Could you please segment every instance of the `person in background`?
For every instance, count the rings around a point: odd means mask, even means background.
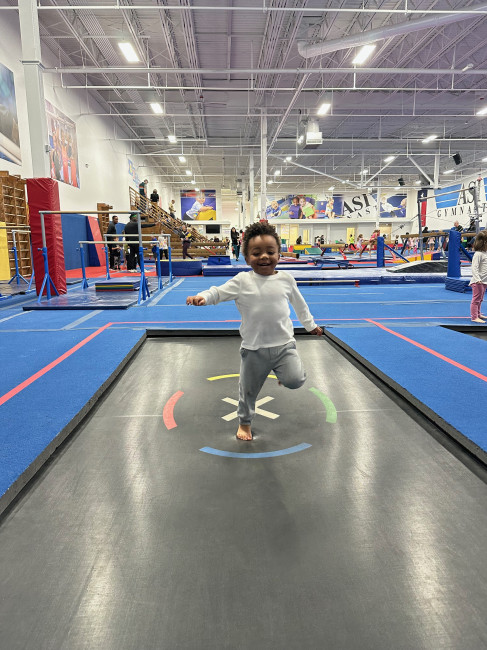
[[[126,241],[128,245],[127,262],[127,271],[129,272],[136,273],[137,263],[140,267],[139,250],[139,244],[138,235],[139,231],[138,224],[138,217],[136,213],[131,213],[129,222],[125,226],[123,232]],[[154,222],[148,223],[141,223],[141,228],[149,228],[155,226]]]
[[[238,260],[239,254],[239,245],[238,241],[239,237],[239,234],[236,228],[232,226],[231,230],[230,235],[232,243],[232,252],[236,260]]]
[[[107,241],[115,241],[116,239],[115,235],[117,234],[116,226],[118,223],[118,216],[113,214],[112,219],[109,223],[106,234],[108,236],[106,237]],[[108,244],[109,254],[109,265],[110,269],[115,269],[114,260],[114,253],[116,245],[114,244]],[[120,253],[119,258],[120,260]]]
[[[296,245],[302,245],[302,237],[300,236],[298,236],[296,240]]]
[[[144,197],[147,197],[147,189],[148,181],[146,178],[145,180],[139,183],[139,194]]]
[[[455,231],[461,232],[463,231],[463,227],[460,225],[458,220],[456,221],[455,221],[452,229],[457,230]]]
[[[487,317],[481,313],[481,305],[484,298],[487,286],[487,231],[484,230],[476,235],[473,246],[474,252],[472,263],[472,278],[470,282],[472,289],[472,295],[470,311],[472,322],[484,324],[487,321]]]
[[[188,230],[187,224],[184,222],[182,228],[180,232],[180,236],[182,243],[182,255],[184,260],[187,257],[194,259],[188,252],[192,239],[192,234],[190,230]]]
[[[170,204],[169,205],[169,212],[171,217],[174,218],[176,217],[176,211],[175,204],[175,200],[171,200]]]
[[[161,260],[163,255],[167,261],[169,259],[168,252],[168,238],[162,234],[159,234],[158,239],[159,248],[161,249]]]
[[[154,189],[150,197],[151,202],[156,203],[160,202],[159,201],[159,195],[157,191],[157,189]]]

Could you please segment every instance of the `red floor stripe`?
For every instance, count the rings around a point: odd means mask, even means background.
[[[163,410],[163,420],[168,430],[170,430],[177,427],[174,417],[174,408],[177,402],[185,393],[181,391],[178,391],[172,395],[166,403]]]
[[[367,321],[407,342],[452,365],[486,382],[487,382],[487,376],[486,376],[451,359],[422,344],[392,330],[377,322],[370,319],[366,319]]]
[[[4,404],[27,387],[33,383],[67,358],[73,354],[87,343],[97,336],[112,324],[108,323],[97,330],[59,357],[33,375],[2,396],[0,398],[0,406]]]

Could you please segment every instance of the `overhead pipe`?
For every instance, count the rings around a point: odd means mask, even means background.
[[[353,91],[356,92],[361,91],[370,92],[374,91],[389,92],[410,92],[414,93],[427,92],[444,92],[448,93],[461,91],[462,93],[471,92],[480,93],[487,92],[487,88],[481,88],[477,87],[456,89],[455,88],[419,87],[412,86],[408,87],[392,86],[375,87],[369,86],[359,87],[361,86],[337,86],[335,87],[317,87],[303,88],[301,92],[311,92],[315,93],[324,91],[345,92]],[[113,84],[99,85],[84,84],[74,85],[64,83],[60,86],[65,89],[98,90],[114,90],[118,91],[123,90],[155,90],[159,89],[168,91],[189,90],[199,90],[199,86],[185,86],[147,85],[117,85]],[[205,92],[212,91],[237,92],[249,93],[249,87],[221,86],[204,87]],[[295,92],[297,87],[267,87],[258,89],[262,91],[283,92]],[[123,117],[123,112],[118,117]],[[380,69],[374,69],[376,73]],[[343,69],[339,71],[343,74]],[[415,74],[412,70],[411,74]]]
[[[439,76],[452,76],[456,75],[485,76],[487,73],[486,69],[421,68],[353,67],[339,67],[333,68],[329,67],[307,68],[188,68],[144,67],[108,66],[100,67],[78,66],[44,68],[42,72],[52,74],[99,74],[104,73],[127,74],[211,74],[232,75],[243,74],[247,75],[266,74],[283,74],[304,75],[317,74],[321,75],[332,74],[367,74],[416,75],[421,74]],[[330,41],[329,43],[341,43],[344,41]],[[369,34],[372,32],[365,32],[362,34]]]
[[[93,11],[97,10],[110,11],[130,11],[147,10],[158,11],[162,10],[169,11],[187,10],[196,11],[216,11],[220,12],[229,11],[266,13],[283,12],[294,13],[298,11],[315,15],[319,12],[326,13],[380,14],[431,14],[435,15],[450,14],[463,14],[482,13],[480,9],[470,8],[458,10],[440,9],[410,9],[406,7],[399,9],[361,8],[327,7],[322,9],[306,7],[299,8],[293,7],[251,6],[198,6],[149,4],[145,5],[122,5],[117,3],[115,4],[83,5],[37,5],[36,10],[78,11]],[[14,5],[1,6],[0,10],[18,10],[19,4]]]
[[[450,12],[445,15],[436,15],[418,19],[385,26],[336,39],[328,41],[324,40],[311,44],[306,44],[298,41],[298,51],[301,56],[306,59],[337,51],[367,44],[393,37],[430,28],[436,28],[448,24],[471,18],[477,13],[483,13],[487,11],[487,5],[485,4],[470,6],[469,11],[474,12],[467,15],[456,12]]]

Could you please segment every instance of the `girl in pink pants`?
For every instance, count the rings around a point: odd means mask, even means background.
[[[481,312],[481,306],[487,287],[487,231],[482,231],[476,237],[474,243],[474,255],[472,263],[472,279],[470,282],[472,289],[472,297],[470,310],[472,322],[479,323],[485,323],[487,318]]]

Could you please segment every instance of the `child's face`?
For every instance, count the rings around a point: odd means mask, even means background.
[[[271,204],[272,209],[274,209],[274,210],[278,209],[278,203],[276,201],[272,201]]]
[[[279,258],[278,246],[274,237],[270,235],[258,236],[254,237],[248,242],[248,246],[246,258],[246,262],[251,266],[252,270],[258,274],[267,276],[274,274]]]

